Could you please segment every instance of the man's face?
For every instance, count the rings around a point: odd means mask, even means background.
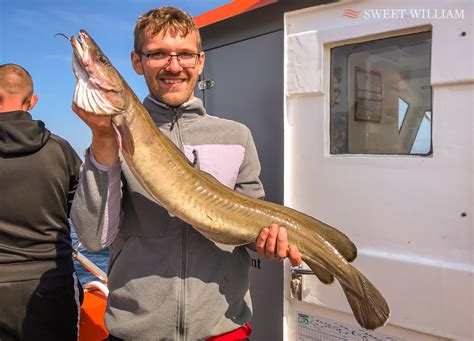
[[[144,75],[148,88],[152,97],[163,103],[173,106],[178,106],[194,97],[194,89],[197,81],[203,69],[204,63],[204,52],[201,52],[196,67],[184,68],[180,66],[176,57],[173,57],[168,65],[163,67],[153,67],[147,57],[132,51],[132,63],[136,73]],[[198,53],[196,32],[192,32],[183,38],[171,28],[164,36],[161,32],[153,35],[147,31],[144,36],[141,53],[151,53],[158,52],[170,54],[189,53]]]

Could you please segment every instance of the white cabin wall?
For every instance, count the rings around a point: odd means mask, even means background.
[[[384,294],[393,309],[389,325],[376,331],[407,340],[474,339],[474,222],[473,218],[474,160],[473,85],[474,81],[472,28],[473,4],[469,1],[385,1],[351,1],[286,13],[285,22],[285,204],[318,218],[340,229],[354,240],[359,249],[359,257],[354,263]],[[329,152],[329,76],[330,48],[346,44],[419,32],[432,30],[432,46],[431,73],[433,124],[432,129],[433,152],[432,156],[348,154],[332,156]],[[303,303],[288,298],[290,275],[285,272],[285,338],[292,341],[297,336],[297,312],[329,317],[357,326],[339,285],[323,286],[312,276],[304,276]],[[363,11],[370,8],[421,9],[464,8],[464,19],[381,19],[347,18],[341,15],[345,9]],[[308,50],[315,54],[315,59],[301,58],[304,63],[295,68],[292,62],[309,52],[295,42],[302,40],[315,42]]]

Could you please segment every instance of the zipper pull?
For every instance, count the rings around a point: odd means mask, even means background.
[[[177,123],[178,119],[178,109],[174,107],[172,108],[173,116],[171,123],[170,131],[172,131],[174,127],[175,123]]]
[[[193,152],[194,159],[192,163],[193,167],[199,169],[200,169],[199,159],[199,155],[197,150],[195,149],[193,149],[192,154]]]

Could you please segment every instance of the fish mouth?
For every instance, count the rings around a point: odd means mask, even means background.
[[[71,42],[74,48],[74,52],[76,57],[80,59],[83,65],[86,66],[89,64],[90,59],[90,55],[88,49],[88,37],[84,30],[80,30],[77,35],[78,36],[77,38],[73,36],[71,38]]]
[[[75,74],[77,79],[87,81],[90,77],[87,67],[90,62],[90,55],[89,50],[86,43],[87,41],[87,35],[81,30],[78,34],[78,39],[74,36],[71,37],[70,40],[73,47],[73,70]]]

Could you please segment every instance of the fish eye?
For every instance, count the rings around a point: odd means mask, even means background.
[[[103,55],[99,55],[98,58],[100,62],[104,64],[109,65],[110,63],[107,57]]]

